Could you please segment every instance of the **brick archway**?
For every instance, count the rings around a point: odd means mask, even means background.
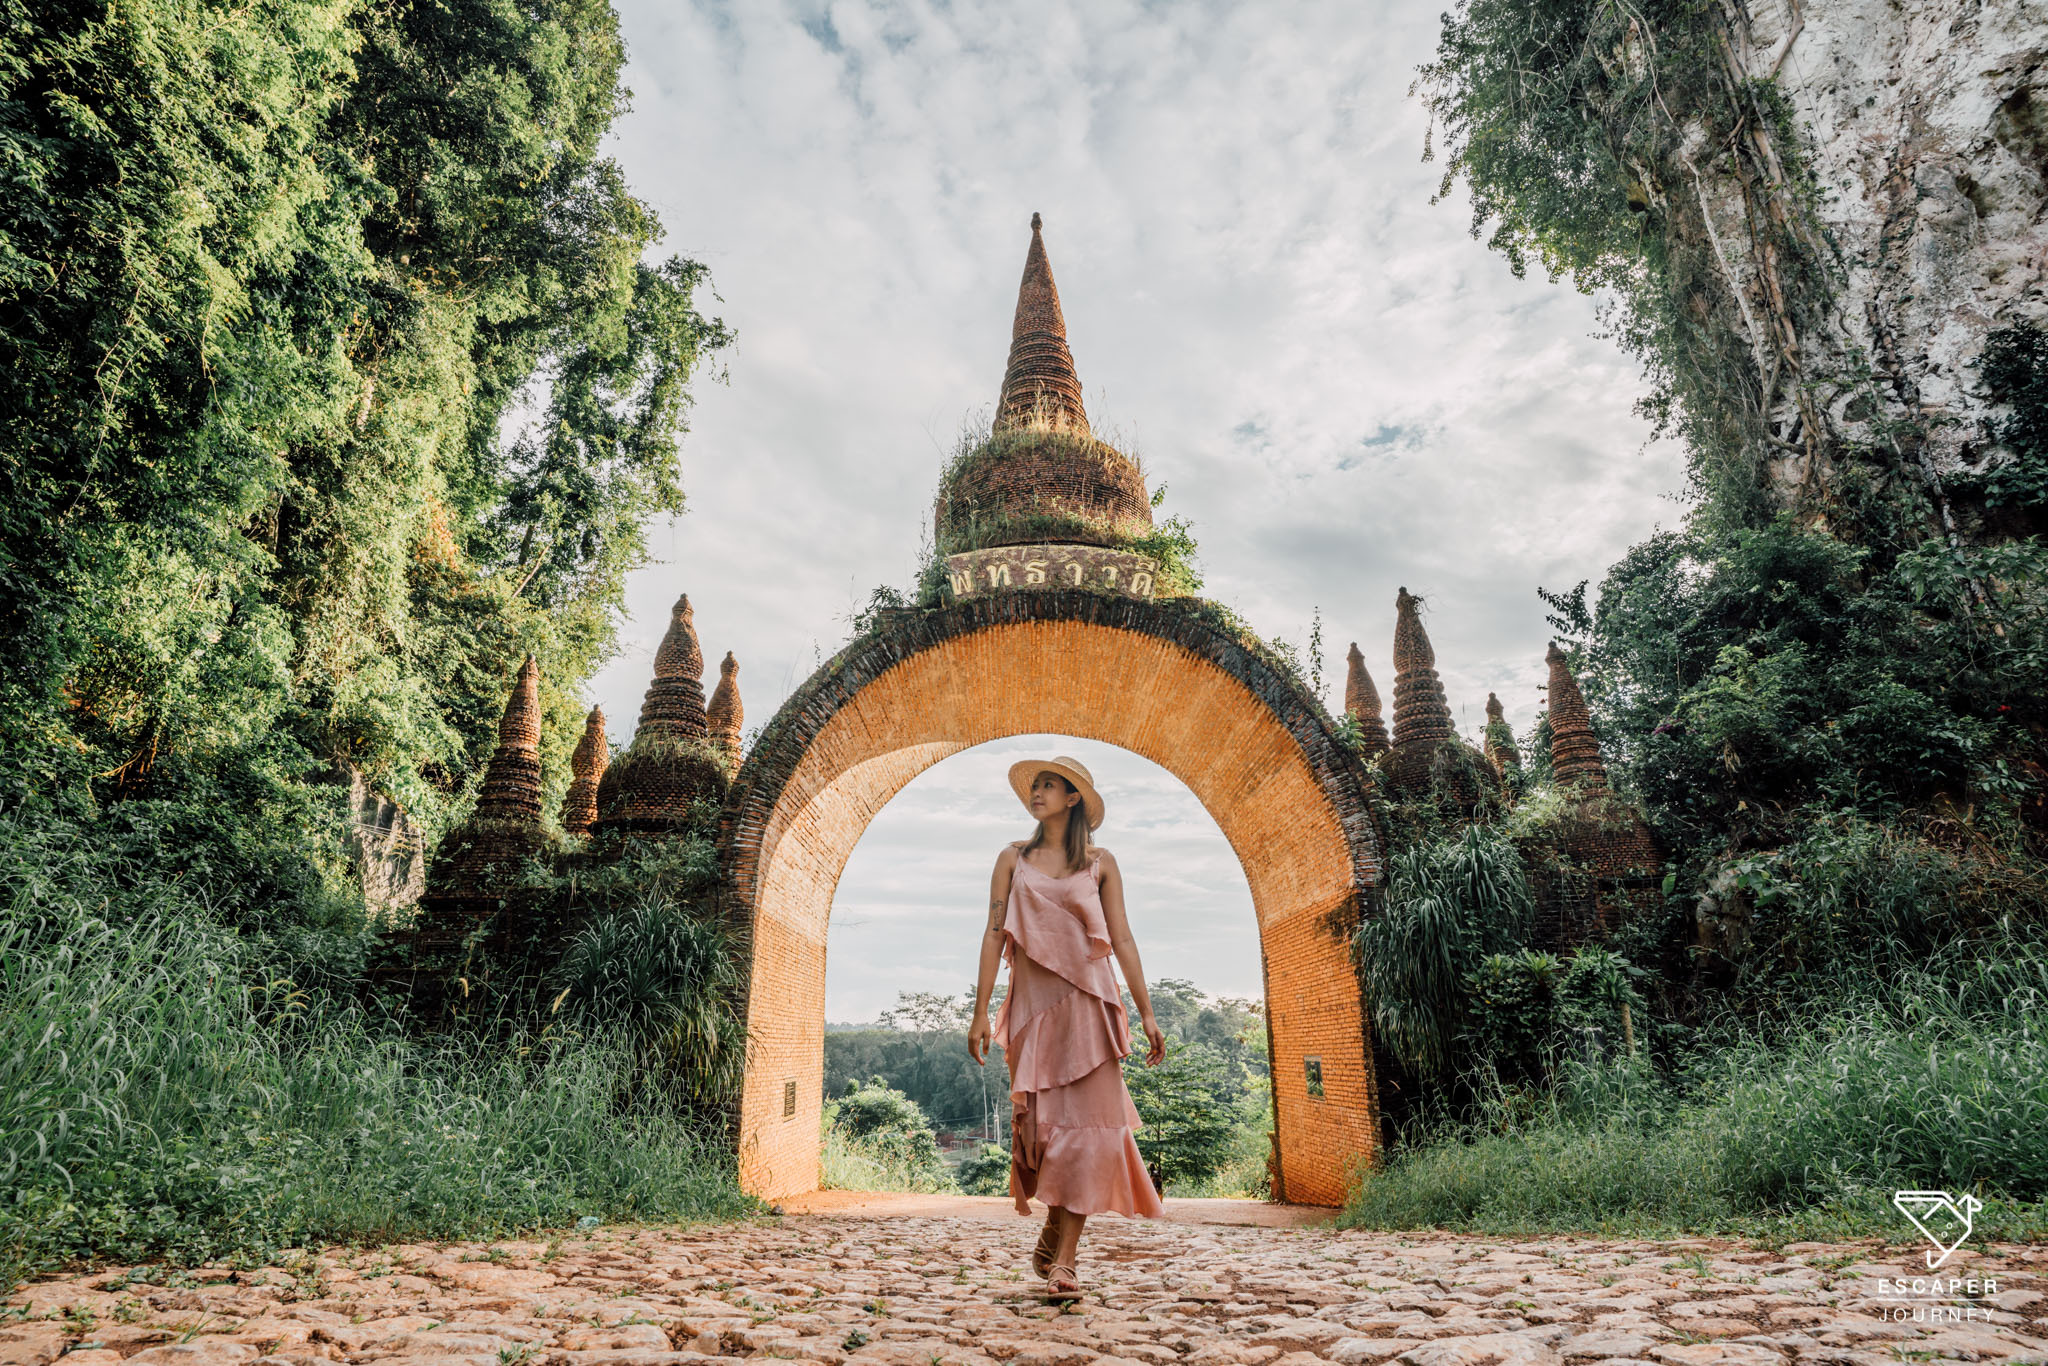
[[[827,925],[837,880],[870,819],[912,778],[945,756],[1017,733],[1064,733],[1119,745],[1156,762],[1184,781],[1217,822],[1246,872],[1260,935],[1273,1053],[1282,1182],[1291,1201],[1340,1204],[1350,1164],[1376,1150],[1376,1092],[1364,1013],[1343,934],[1380,881],[1380,844],[1366,770],[1332,735],[1327,717],[1292,681],[1190,606],[1041,590],[968,600],[936,612],[901,612],[842,651],[791,696],[754,747],[728,795],[720,834],[732,914],[751,927],[750,1056],[737,1128],[742,1183],[768,1199],[815,1189],[818,1175]],[[1322,1095],[1311,1095],[1310,1070],[1319,1070]]]

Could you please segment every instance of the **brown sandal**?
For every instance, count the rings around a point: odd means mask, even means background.
[[[1052,1265],[1052,1258],[1056,1255],[1058,1243],[1058,1231],[1049,1216],[1030,1256],[1030,1262],[1033,1272],[1042,1278],[1048,1277]]]
[[[1049,1303],[1068,1304],[1082,1299],[1082,1288],[1074,1267],[1055,1263],[1049,1268],[1046,1298]]]

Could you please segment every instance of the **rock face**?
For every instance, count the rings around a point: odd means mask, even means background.
[[[742,759],[743,710],[737,683],[738,664],[732,652],[728,651],[720,665],[720,677],[707,708],[707,721],[711,739],[727,756],[729,776],[736,775]]]
[[[1727,7],[1733,17],[1730,64],[1748,79],[1774,78],[1798,133],[1796,150],[1814,185],[1807,236],[1838,277],[1831,302],[1795,323],[1778,320],[1769,265],[1753,247],[1749,229],[1759,211],[1755,183],[1739,180],[1724,157],[1697,156],[1700,181],[1674,166],[1668,179],[1693,194],[1712,217],[1723,272],[1738,288],[1759,371],[1776,376],[1769,416],[1782,445],[1765,453],[1774,483],[1787,503],[1830,472],[1816,467],[1806,434],[1816,415],[1848,441],[1888,447],[1887,431],[1908,425],[1898,449],[1941,503],[1941,481],[2002,454],[1987,448],[1984,423],[1993,412],[1976,381],[1975,363],[1990,333],[2024,320],[2048,320],[2048,28],[2037,5],[1966,0],[1750,0]],[[1800,383],[1851,374],[1867,362],[1877,373],[1869,384],[1832,384],[1822,398],[1802,397]]]
[[[955,461],[940,487],[934,511],[936,543],[943,554],[1044,542],[1110,546],[1151,531],[1151,509],[1142,475],[1133,461],[1091,433],[1038,218],[1034,213],[1031,239],[1017,301],[1010,357],[989,441]]]
[[[541,819],[541,770],[538,749],[541,725],[537,664],[530,654],[522,664],[500,723],[499,742],[488,763],[475,808],[468,819],[442,839],[427,877],[423,908],[429,922],[450,919],[463,922],[480,915],[517,891],[527,861],[547,850],[551,841]],[[431,938],[431,924],[422,929]]]
[[[601,708],[593,706],[586,719],[585,730],[571,758],[571,782],[560,813],[560,823],[565,834],[580,837],[588,834],[596,819],[598,789],[609,762],[604,715]]]
[[[1364,743],[1364,754],[1369,760],[1386,752],[1390,744],[1387,728],[1383,719],[1381,698],[1368,672],[1358,644],[1354,641],[1350,645],[1347,657],[1347,677],[1345,693],[1345,712],[1355,719]]]
[[[395,801],[375,789],[361,773],[349,769],[351,819],[348,838],[357,865],[367,906],[374,912],[388,912],[417,903],[424,889],[426,863],[423,836]]]
[[[701,679],[703,660],[687,595],[682,595],[672,608],[670,625],[656,653],[653,678],[643,700],[639,723],[629,747],[606,769],[598,787],[595,835],[671,832],[686,822],[693,802],[721,797],[728,778],[723,755],[711,742]]]

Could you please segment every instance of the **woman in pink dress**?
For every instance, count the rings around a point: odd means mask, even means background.
[[[1080,1296],[1075,1260],[1086,1217],[1104,1211],[1158,1218],[1163,1210],[1132,1135],[1141,1122],[1122,1079],[1121,1060],[1133,1050],[1126,1014],[1109,958],[1114,953],[1128,984],[1148,1043],[1147,1064],[1160,1063],[1165,1049],[1125,914],[1121,877],[1114,857],[1089,839],[1105,812],[1086,767],[1067,757],[1020,762],[1010,770],[1011,784],[1039,824],[1033,838],[1005,847],[995,865],[967,1048],[983,1064],[991,1041],[1003,1049],[1010,1071],[1013,1113],[1011,1187],[1019,1214],[1029,1214],[1032,1195],[1047,1206],[1047,1219],[1032,1257],[1033,1270],[1048,1280],[1048,1297],[1067,1302]],[[1011,964],[1009,988],[992,1027],[987,1014],[999,958]]]

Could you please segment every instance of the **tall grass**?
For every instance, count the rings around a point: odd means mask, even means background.
[[[1911,1235],[1888,1203],[1896,1187],[1973,1190],[1986,1200],[1979,1234],[2038,1237],[2048,1232],[2048,955],[2015,943],[1999,954],[1909,976],[1874,997],[1773,1037],[1747,1037],[1674,1078],[1659,1077],[1639,1062],[1568,1066],[1560,1085],[1521,1116],[1501,1104],[1487,1120],[1439,1132],[1360,1182],[1343,1218],[1352,1226],[1395,1228],[1435,1226],[1496,1232],[1568,1228],[1600,1231],[1747,1230],[1819,1236],[1852,1231]]]
[[[208,1258],[296,1243],[487,1235],[577,1220],[729,1217],[747,1208],[726,1159],[676,1119],[618,1112],[635,1053],[629,1041],[601,1033],[559,1033],[486,1046],[451,1037],[421,1041],[335,997],[310,998],[287,982],[266,979],[243,937],[212,924],[175,879],[121,878],[88,856],[31,845],[8,850],[0,901],[0,1282],[66,1259]]]

